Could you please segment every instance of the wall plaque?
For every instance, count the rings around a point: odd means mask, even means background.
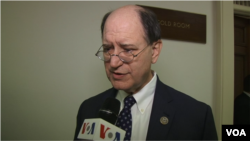
[[[169,39],[185,41],[202,43],[206,43],[206,15],[197,14],[172,10],[152,7],[139,5],[140,6],[147,8],[151,10],[156,14],[161,28],[161,32],[162,38]]]

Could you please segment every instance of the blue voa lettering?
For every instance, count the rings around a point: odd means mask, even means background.
[[[113,141],[120,141],[120,133],[116,132],[115,137]]]
[[[90,133],[93,134],[94,133],[95,123],[96,122],[92,123],[92,124],[88,132],[89,135]],[[87,128],[87,130],[88,130],[88,129]]]

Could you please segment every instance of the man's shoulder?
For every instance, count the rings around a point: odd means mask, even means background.
[[[188,126],[186,127],[193,126],[200,126],[196,128],[198,129],[202,129],[207,119],[208,119],[212,122],[213,118],[212,111],[211,107],[207,104],[192,97],[167,85],[163,83],[159,84],[160,85],[156,91],[157,92],[155,96],[157,97],[154,102],[155,102],[155,107],[162,110],[163,112],[168,114],[169,118],[174,115],[175,124],[177,127],[179,122],[183,123],[183,126]]]
[[[208,105],[203,102],[199,101],[196,99],[182,92],[175,89],[174,88],[167,85],[161,82],[162,84],[160,85],[164,88],[161,89],[164,89],[164,95],[168,95],[167,99],[168,98],[171,98],[173,104],[178,106],[179,107],[183,107],[187,108],[188,107],[197,107],[197,106],[201,108],[205,108],[209,107]]]

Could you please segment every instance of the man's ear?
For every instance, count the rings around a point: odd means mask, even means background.
[[[151,62],[152,64],[156,63],[160,54],[162,47],[162,42],[163,41],[160,40],[156,41],[154,44],[153,42],[152,51],[152,58]]]

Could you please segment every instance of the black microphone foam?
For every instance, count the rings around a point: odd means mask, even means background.
[[[102,104],[102,108],[99,111],[99,117],[105,120],[106,121],[110,122],[111,124],[115,124],[118,117],[118,116],[120,109],[120,101],[114,98],[107,98],[103,105]]]

